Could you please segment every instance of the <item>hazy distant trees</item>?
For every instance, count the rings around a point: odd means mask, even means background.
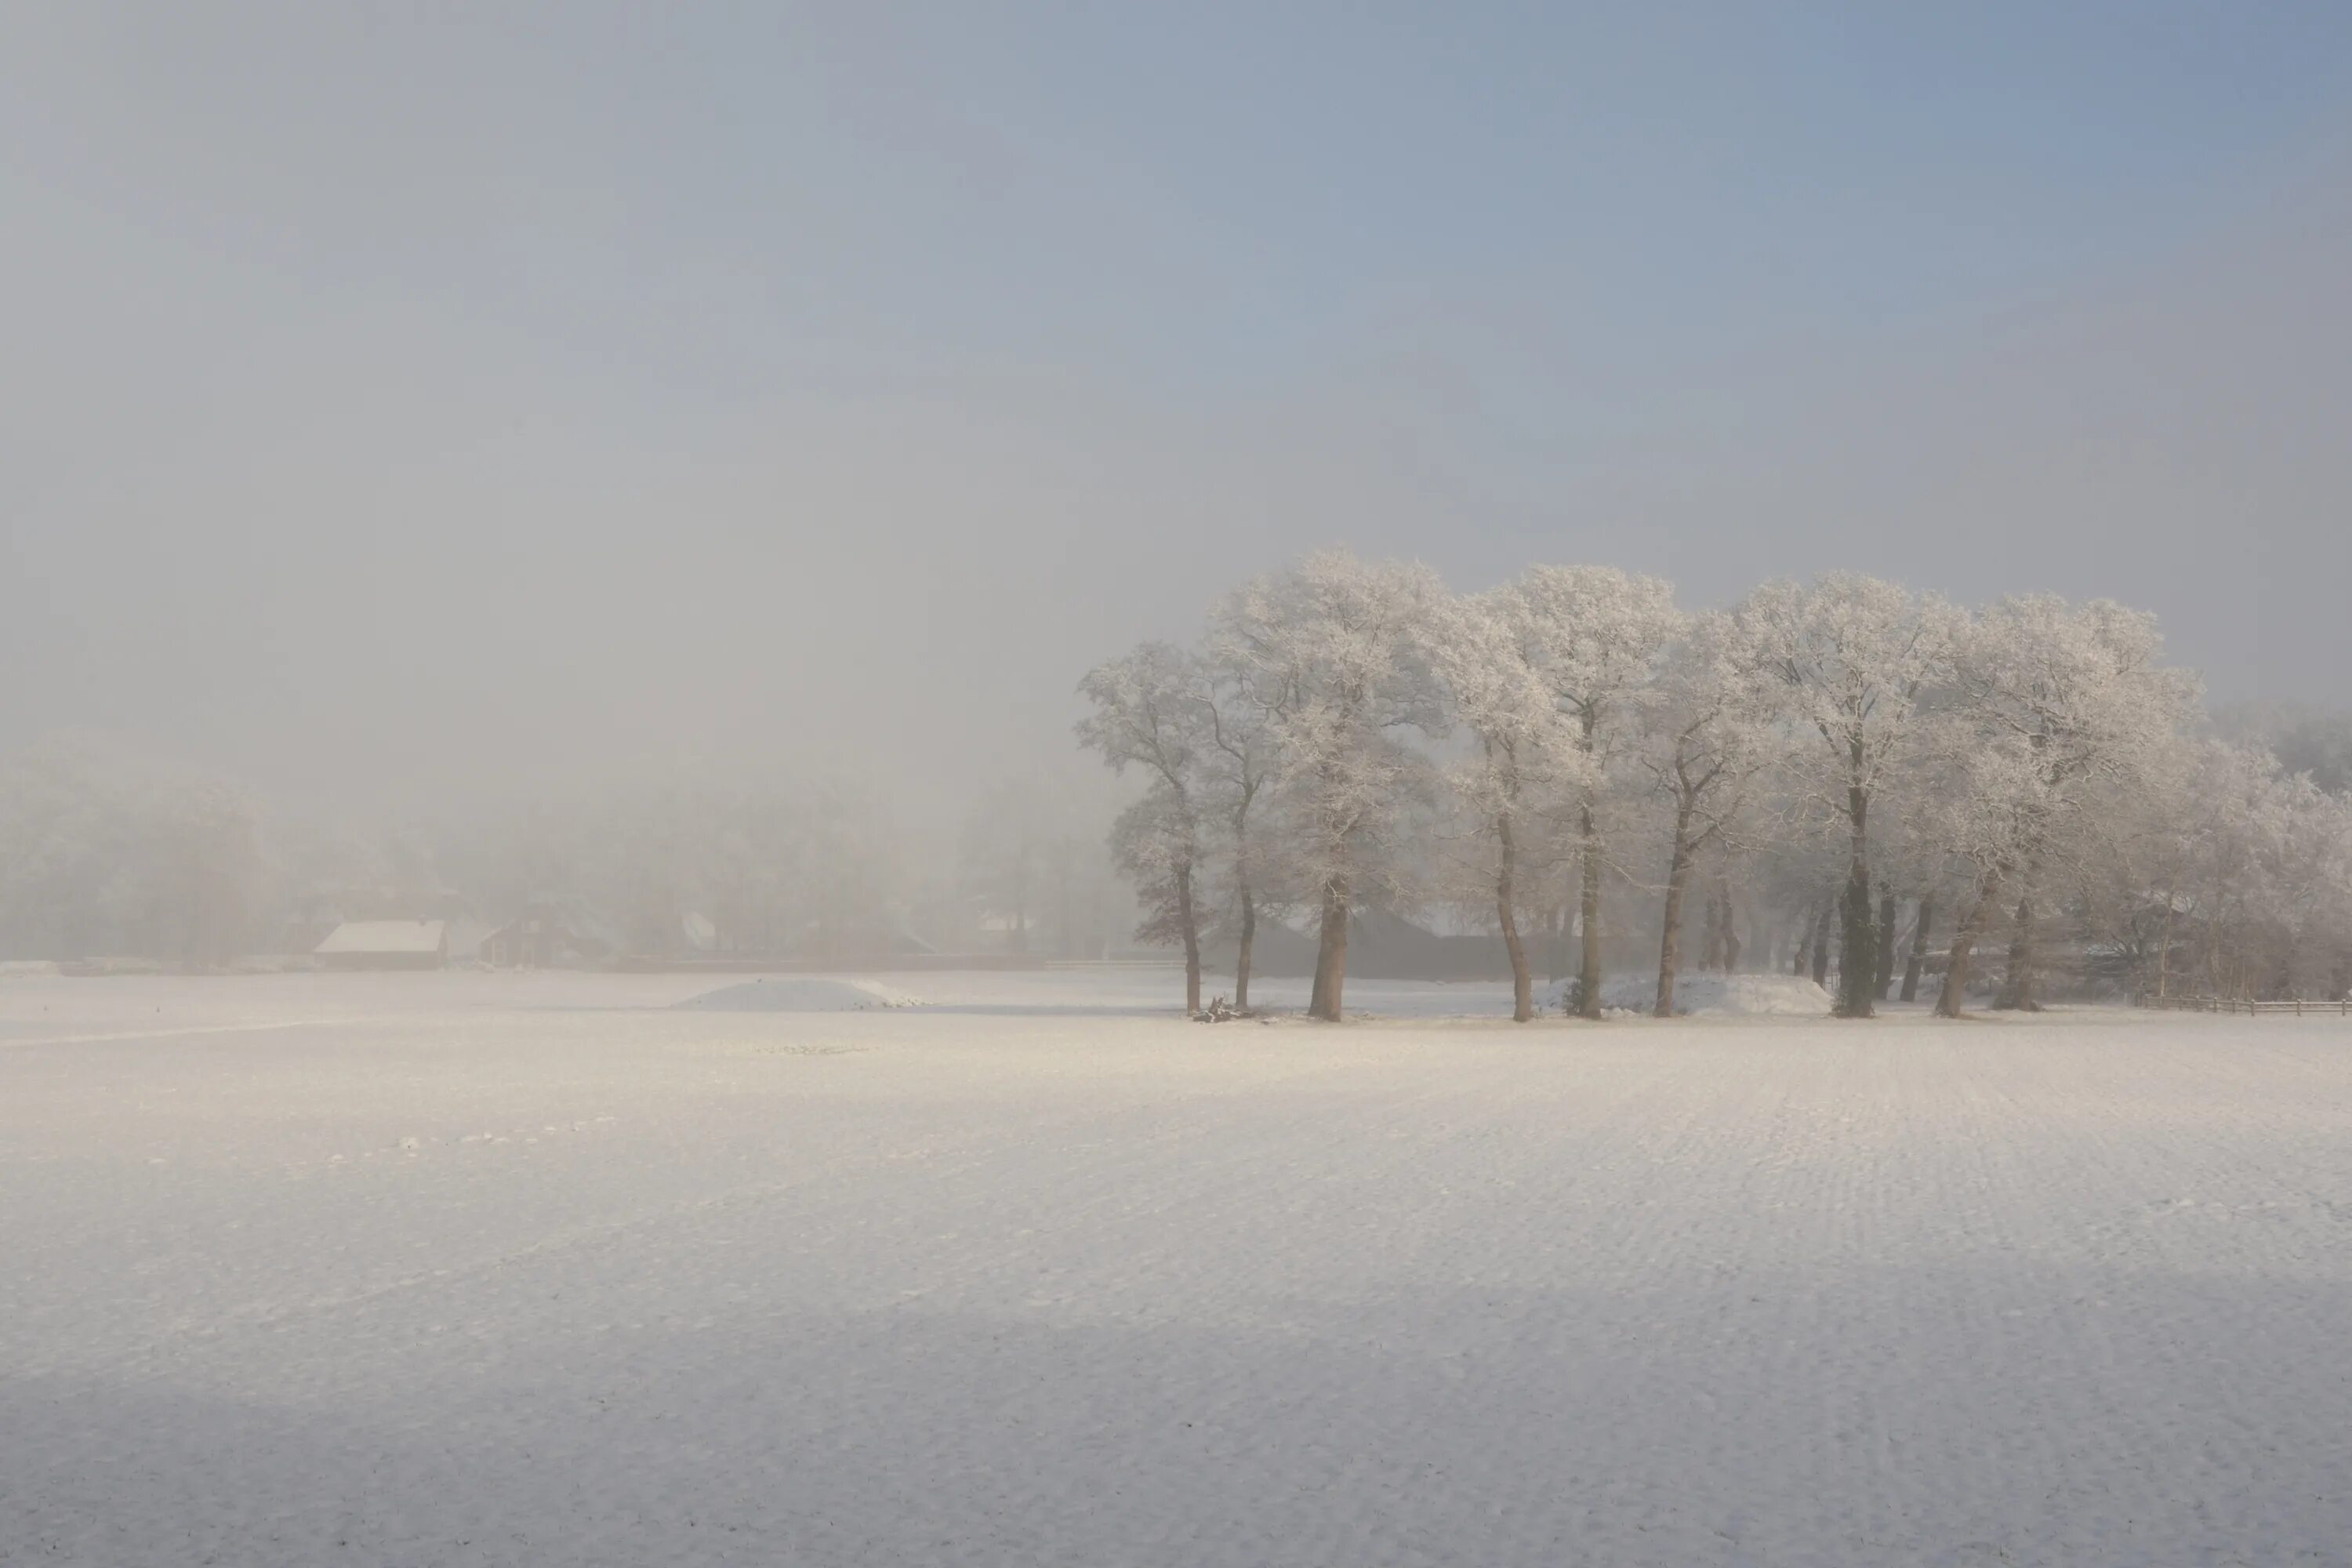
[[[2294,704],[2232,705],[2215,713],[2215,728],[2221,738],[2266,750],[2287,774],[2306,773],[2319,791],[2333,795],[2352,795],[2352,712],[2320,710]]]
[[[0,956],[76,958],[96,955],[136,956],[197,967],[217,966],[251,950],[275,875],[261,837],[259,809],[251,796],[225,780],[91,747],[52,744],[0,762]]]
[[[467,902],[488,920],[504,920],[528,908],[548,910],[583,936],[644,957],[780,956],[845,959],[867,954],[887,937],[908,879],[907,852],[886,797],[853,778],[747,770],[614,787],[602,792],[534,800],[485,816],[441,824],[440,868],[430,889]],[[420,907],[422,888],[411,881],[389,889],[393,907]]]
[[[1049,861],[1053,830],[1049,805],[1027,779],[1003,779],[987,787],[966,811],[958,843],[965,887],[986,901],[990,920],[1001,926],[1004,951],[1017,954],[1028,953]]]
[[[1160,931],[1179,944],[1210,917],[1174,891],[1179,864],[1220,909],[1239,889],[1244,973],[1258,886],[1292,889],[1318,942],[1311,1013],[1339,1016],[1349,921],[1367,908],[1454,907],[1497,933],[1519,1018],[1532,1014],[1531,920],[1580,939],[1572,1006],[1600,1016],[1605,876],[1647,895],[1658,972],[1654,1010],[1673,1012],[1689,903],[1701,900],[1700,964],[1774,962],[1834,984],[1837,1014],[1864,1018],[1897,991],[1908,1002],[1940,967],[1939,1008],[1958,1014],[1986,952],[2001,959],[1997,1005],[2033,1007],[2051,963],[2158,994],[2179,987],[2338,993],[2352,983],[2352,806],[2334,792],[2336,729],[2306,714],[2288,729],[2308,763],[2291,771],[2268,751],[2205,739],[2193,680],[2165,665],[2153,620],[2113,604],[2025,595],[1970,611],[1854,574],[1763,585],[1727,610],[1685,616],[1663,582],[1601,568],[1538,566],[1479,595],[1451,595],[1423,569],[1326,552],[1247,584],[1217,605],[1197,652],[1150,644],[1088,677],[1097,712],[1080,733],[1108,757],[1157,763],[1117,842]],[[1165,749],[1138,745],[1125,715],[1147,689],[1181,717]],[[1550,877],[1573,862],[1572,900]]]

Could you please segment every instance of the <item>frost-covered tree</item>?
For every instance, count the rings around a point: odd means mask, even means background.
[[[1944,850],[1966,873],[1960,911],[1947,954],[1945,973],[1936,1008],[1940,1016],[1958,1018],[1963,1010],[1975,948],[1996,920],[2021,845],[2046,835],[2042,815],[2046,805],[2034,760],[2014,737],[1992,737],[1972,744],[1956,757],[1958,786],[1941,799],[1933,831]]]
[[[1674,1016],[1675,979],[1680,966],[1685,897],[1697,857],[1726,838],[1760,775],[1778,763],[1783,749],[1775,725],[1779,691],[1764,662],[1735,617],[1720,612],[1694,616],[1663,661],[1643,716],[1643,731],[1635,756],[1664,805],[1669,826],[1661,914],[1660,958],[1654,1013],[1662,1018]]]
[[[1508,587],[1475,595],[1448,599],[1434,606],[1422,631],[1432,666],[1444,684],[1452,714],[1475,747],[1454,771],[1456,795],[1486,850],[1486,881],[1513,978],[1514,1019],[1522,1023],[1533,1018],[1532,973],[1519,926],[1523,845],[1529,817],[1580,786],[1592,767],[1544,679],[1542,654],[1527,596]]]
[[[1997,1006],[2034,1008],[2041,910],[2053,882],[2078,887],[2087,872],[2086,858],[2106,844],[2098,818],[2140,793],[2194,710],[2195,686],[2184,674],[2161,665],[2161,642],[2152,616],[2103,600],[2075,606],[2052,595],[2004,599],[1979,613],[1956,639],[1952,685],[1961,733],[1971,750],[1995,749],[2004,765],[1982,773],[2003,795],[1996,809],[2014,837],[1991,855],[1988,889],[2008,884],[2014,904],[2007,973]],[[1979,902],[1969,917],[1980,927],[1995,912]],[[1961,992],[1947,985],[1956,1008]]]
[[[1198,822],[1187,802],[1163,779],[1154,778],[1141,797],[1121,811],[1112,825],[1109,842],[1115,863],[1137,890],[1145,916],[1134,930],[1137,940],[1150,944],[1179,946],[1184,956],[1186,1013],[1198,1015],[1202,1006],[1201,908],[1196,891],[1201,862]]]
[[[1202,813],[1213,784],[1207,757],[1220,735],[1211,674],[1196,657],[1170,644],[1151,642],[1096,668],[1079,684],[1093,710],[1076,726],[1081,743],[1098,753],[1116,773],[1138,767],[1150,781],[1146,795],[1120,815],[1113,829],[1113,847],[1118,864],[1135,881],[1149,910],[1139,940],[1180,942],[1185,958],[1187,1014],[1198,1014],[1202,1005],[1201,911],[1196,885],[1202,863]]]
[[[1931,718],[1909,765],[1894,780],[1874,815],[1874,869],[1881,890],[1877,994],[1882,1001],[1893,994],[1906,1004],[1918,999],[1930,952],[1954,923],[1954,905],[1972,883],[1969,866],[1953,847],[1964,835],[1955,826],[1957,805],[1965,795],[1970,748],[1960,725],[1948,712]],[[1908,921],[1899,920],[1904,902],[1911,904]]]
[[[1349,924],[1359,903],[1400,897],[1410,849],[1407,832],[1415,806],[1428,798],[1429,762],[1407,739],[1407,731],[1437,731],[1444,721],[1436,687],[1423,657],[1419,628],[1443,591],[1433,574],[1419,566],[1364,562],[1346,552],[1328,551],[1244,585],[1222,603],[1213,620],[1211,651],[1265,720],[1283,857],[1318,916],[1319,943],[1309,1012],[1333,1021],[1341,1016]]]
[[[1270,884],[1274,865],[1264,840],[1266,800],[1276,762],[1267,715],[1252,696],[1245,670],[1211,666],[1207,694],[1207,732],[1202,751],[1204,779],[1202,808],[1211,827],[1206,842],[1221,906],[1235,937],[1234,1008],[1248,1012],[1255,939],[1262,912],[1280,906],[1282,889]]]
[[[1566,807],[1571,815],[1579,849],[1580,962],[1577,995],[1584,1017],[1601,1016],[1602,886],[1608,847],[1603,830],[1603,787],[1637,741],[1660,657],[1682,624],[1668,583],[1612,568],[1538,566],[1528,569],[1496,592],[1503,614],[1518,637],[1532,674],[1549,698],[1555,724],[1566,739],[1554,746],[1578,759]]]
[[[1786,582],[1765,584],[1735,611],[1743,633],[1761,650],[1780,679],[1794,725],[1812,737],[1813,790],[1842,820],[1846,838],[1844,878],[1839,900],[1840,966],[1836,1012],[1846,1018],[1872,1016],[1876,985],[1876,935],[1870,858],[1871,806],[1895,773],[1909,762],[1929,696],[1948,679],[1951,648],[1963,617],[1941,600],[1859,574],[1830,574],[1807,587]]]
[[[2159,989],[2177,976],[2181,989],[2224,996],[2343,996],[2352,985],[2352,805],[2317,787],[2307,773],[2288,774],[2263,747],[2208,742],[2198,748],[2189,776],[2187,829],[2174,868],[2178,882],[2161,890],[2165,917],[2158,969]]]

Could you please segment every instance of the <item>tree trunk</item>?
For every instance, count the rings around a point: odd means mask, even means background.
[[[1663,903],[1660,964],[1654,1013],[1656,1017],[1666,1018],[1674,1016],[1675,980],[1679,965],[1683,898],[1690,863],[1688,838],[1690,810],[1687,805],[1678,805]]]
[[[1874,1016],[1875,935],[1870,894],[1866,827],[1868,795],[1861,786],[1849,787],[1848,813],[1851,827],[1849,868],[1842,906],[1839,994],[1833,1015],[1848,1018],[1867,1018]]]
[[[1514,1022],[1525,1023],[1533,1018],[1531,973],[1517,922],[1514,883],[1515,844],[1511,819],[1507,812],[1496,816],[1498,859],[1496,889],[1498,920],[1513,976],[1514,994]]]
[[[1996,1009],[2036,1011],[2041,1009],[2032,993],[2035,939],[2035,918],[2030,891],[2020,898],[2016,910],[2002,989],[1995,1003]]]
[[[1249,984],[1252,970],[1255,917],[1254,897],[1245,878],[1239,882],[1240,922],[1238,935],[1234,1005],[1236,1011],[1247,1011]]]
[[[1900,1000],[1908,1004],[1916,1000],[1926,952],[1931,931],[1934,900],[1931,893],[1919,899],[1909,951],[1906,956]]]
[[[1174,873],[1179,906],[1179,920],[1185,956],[1186,976],[1186,1011],[1189,1017],[1201,1013],[1202,971],[1198,921],[1192,896],[1192,869],[1189,865],[1179,865]]]
[[[1737,968],[1739,944],[1735,927],[1734,913],[1728,889],[1719,877],[1709,888],[1706,907],[1707,932],[1704,965],[1713,972],[1731,972]]]
[[[1581,809],[1582,852],[1580,919],[1582,927],[1580,984],[1581,995],[1580,1016],[1592,1021],[1601,1017],[1601,870],[1592,811],[1589,802]]]
[[[1935,1010],[1938,1016],[1956,1019],[1962,1016],[1972,947],[1987,924],[1998,896],[2000,879],[1998,872],[1988,872],[1980,879],[1973,903],[1957,931],[1948,956],[1947,969]]]
[[[1877,1002],[1888,1000],[1892,993],[1895,951],[1895,930],[1899,910],[1899,900],[1882,884],[1877,920],[1877,947],[1874,995]]]
[[[2167,906],[2158,955],[2156,996],[2160,1001],[2167,997],[2168,958],[2174,916],[2174,894],[2168,883],[2166,893]]]
[[[1342,999],[1350,903],[1343,882],[1328,884],[1324,895],[1318,951],[1309,1010],[1311,1016],[1338,1023],[1342,1016]]]

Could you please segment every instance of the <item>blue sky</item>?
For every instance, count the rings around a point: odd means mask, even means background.
[[[2149,604],[2221,694],[2342,695],[2345,527],[2352,6],[2168,5],[2053,6],[1053,6],[595,8],[81,7],[18,12],[0,26],[6,385],[0,653],[45,678],[0,700],[0,742],[91,716],[245,766],[283,758],[289,715],[333,736],[308,772],[385,773],[422,752],[561,760],[584,732],[722,751],[762,722],[886,753],[910,717],[1034,749],[1056,736],[1076,671],[1139,630],[1181,634],[1233,577],[1323,542],[1420,555],[1470,587],[1530,559],[1601,559],[1675,576],[1694,603],[1724,598],[1760,574],[1858,564],[1966,597],[2040,586]],[[488,649],[542,675],[536,700],[483,696],[469,672]]]

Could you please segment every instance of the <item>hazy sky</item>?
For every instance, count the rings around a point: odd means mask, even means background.
[[[1722,601],[1761,576],[1853,565],[1969,598],[2041,587],[2151,606],[2220,695],[2352,699],[2352,5],[2086,5],[1278,6],[593,7],[10,5],[0,27],[0,745],[73,724],[119,731],[288,789],[444,792],[544,780],[592,761],[745,760],[871,770],[935,793],[1066,745],[1073,683],[1087,663],[1143,635],[1183,635],[1224,584],[1320,543],[1423,557],[1466,588],[1530,560],[1607,562],[1672,576],[1692,605]]]

